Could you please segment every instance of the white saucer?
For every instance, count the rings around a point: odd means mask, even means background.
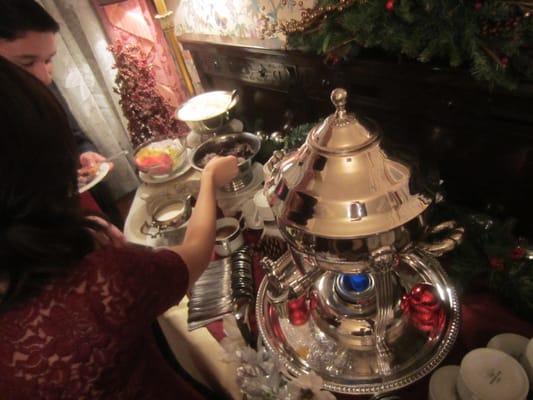
[[[526,337],[512,333],[505,333],[494,336],[488,343],[486,347],[491,348],[502,351],[510,355],[515,359],[520,360],[521,356],[525,351],[529,341],[530,340]]]
[[[428,398],[430,400],[460,400],[456,391],[456,383],[460,368],[458,365],[449,365],[448,366],[444,366],[434,371],[430,379]]]
[[[94,178],[89,182],[77,190],[80,194],[83,193],[92,188],[104,179],[107,175],[111,169],[111,164],[106,162],[102,162],[104,163],[100,163],[98,170]]]
[[[139,170],[139,176],[140,180],[146,183],[151,184],[165,183],[174,179],[181,176],[187,172],[188,172],[192,165],[190,161],[190,156],[191,150],[187,149],[187,153],[185,159],[180,167],[172,173],[164,175],[150,175],[143,172]]]
[[[526,400],[529,388],[529,382],[528,377],[524,369],[517,360],[502,351],[488,348],[479,348],[469,352],[461,361],[460,369],[457,381],[457,391],[461,400],[474,400],[478,399],[487,400]]]

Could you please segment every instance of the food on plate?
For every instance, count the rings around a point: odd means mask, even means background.
[[[181,165],[182,161],[183,146],[181,144],[178,139],[168,139],[162,141],[151,143],[139,150],[135,156],[135,161],[138,168],[143,172],[158,175],[168,174],[175,170]]]
[[[226,156],[231,155],[236,156],[239,164],[240,164],[253,155],[254,153],[252,146],[248,143],[244,142],[229,142],[227,143],[223,143],[221,147],[215,152],[206,153],[198,162],[198,166],[203,169],[211,159],[218,155],[221,156]]]
[[[95,178],[98,172],[100,167],[100,163],[98,163],[92,166],[83,167],[78,170],[78,188],[85,186]]]

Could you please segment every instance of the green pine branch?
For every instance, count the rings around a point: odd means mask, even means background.
[[[519,8],[502,0],[486,0],[481,2],[481,7],[476,7],[474,1],[454,0],[394,0],[394,9],[389,11],[385,6],[386,0],[370,0],[356,3],[341,12],[333,12],[322,22],[301,33],[293,33],[288,36],[288,43],[290,47],[325,55],[348,43],[358,47],[379,48],[391,54],[399,54],[421,62],[432,62],[446,60],[451,67],[467,67],[476,79],[486,81],[492,86],[497,85],[511,89],[515,88],[521,79],[533,79],[533,59],[527,49],[533,42],[533,16],[527,18]],[[334,0],[320,0],[317,5],[322,6],[339,4]]]

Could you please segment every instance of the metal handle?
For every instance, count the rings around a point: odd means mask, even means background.
[[[456,221],[450,220],[441,223],[429,229],[428,234],[432,235],[448,231],[450,232],[442,239],[434,241],[421,241],[416,244],[417,247],[437,257],[442,256],[442,255],[455,249],[462,241],[464,234],[464,228],[459,226]]]
[[[209,126],[206,121],[199,121],[200,125],[201,125],[203,130],[208,131],[215,131],[221,128],[227,119],[229,115],[227,111],[223,114],[225,115],[219,119],[216,120],[216,126]]]
[[[201,124],[205,130],[216,130],[223,126],[223,125],[229,118],[229,111],[233,102],[236,97],[238,92],[236,88],[230,93],[230,97],[225,107],[224,116],[218,120],[218,125],[213,127],[211,127],[207,124],[206,120],[202,121],[200,121]]]
[[[263,257],[260,262],[260,264],[266,275],[271,285],[280,291],[288,289],[288,281],[292,278],[295,271],[290,252],[288,251],[276,260],[273,260],[268,257]]]
[[[289,317],[288,303],[289,291],[288,289],[282,290],[281,291],[276,288],[271,288],[274,290],[269,289],[267,292],[267,296],[270,304],[273,306],[277,313],[278,319],[288,319]]]
[[[141,234],[151,237],[153,239],[157,238],[160,234],[161,233],[159,229],[158,230],[156,233],[150,233],[149,229],[153,227],[152,226],[147,224],[148,223],[144,222],[140,229]]]
[[[271,158],[266,162],[263,168],[264,176],[264,193],[268,200],[269,194],[275,187],[277,183],[277,176],[280,171],[280,161],[284,158],[286,154],[284,150],[278,150],[273,153]]]

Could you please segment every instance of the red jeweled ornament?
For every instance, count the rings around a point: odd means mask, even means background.
[[[385,5],[385,8],[389,11],[395,10],[394,9],[394,0],[388,0]]]
[[[402,310],[407,317],[412,325],[420,331],[428,333],[430,336],[435,337],[439,335],[444,327],[446,322],[446,315],[445,311],[442,307],[442,302],[436,288],[432,285],[425,283],[419,283],[414,286],[411,291],[402,297],[400,305]]]
[[[501,57],[500,61],[502,65],[504,68],[508,66],[509,62],[509,58],[505,56],[504,56],[502,57]]]
[[[309,318],[309,310],[305,295],[298,298],[290,301],[288,303],[289,319],[292,325],[298,326],[303,324],[307,322]]]

